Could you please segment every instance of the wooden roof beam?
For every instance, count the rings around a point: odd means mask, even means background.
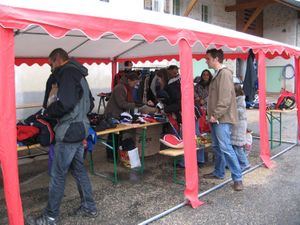
[[[225,6],[225,10],[226,12],[239,11],[247,9],[252,9],[260,7],[261,4],[267,5],[268,4],[274,3],[274,0],[266,0],[264,1],[258,0],[255,1],[247,2],[229,6]]]
[[[190,0],[190,1],[184,13],[184,16],[188,16],[197,2],[199,0]]]
[[[265,1],[262,1],[258,4],[256,9],[249,19],[248,20],[244,27],[243,26],[242,32],[246,32],[247,31],[249,27],[258,16],[263,10],[265,6],[271,3],[271,1],[267,0],[263,0]]]

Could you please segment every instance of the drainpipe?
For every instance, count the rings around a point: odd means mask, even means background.
[[[295,46],[299,47],[298,46],[298,35],[299,25],[299,21],[297,21],[296,25],[296,29],[295,42]]]

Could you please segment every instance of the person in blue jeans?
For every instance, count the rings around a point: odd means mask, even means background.
[[[238,121],[232,128],[231,138],[231,142],[235,151],[242,171],[244,171],[250,168],[251,167],[248,159],[246,153],[244,146],[246,145],[247,120],[246,110],[246,106],[245,97],[242,87],[239,83],[234,84],[234,85],[236,96],[237,107],[238,117]]]
[[[229,167],[234,184],[233,183],[233,188],[235,191],[239,191],[243,190],[242,173],[237,156],[231,144],[231,129],[233,124],[237,122],[237,111],[232,71],[222,64],[224,57],[223,51],[220,49],[209,49],[206,53],[206,60],[208,67],[214,69],[215,72],[209,86],[209,91],[207,113],[211,128],[212,147],[215,155],[215,160],[214,171],[203,176],[203,178],[212,179],[223,179],[225,175],[225,164]]]
[[[58,85],[57,98],[54,102],[47,106],[44,112],[49,118],[53,118],[59,120],[54,129],[56,142],[54,149],[55,153],[51,168],[47,206],[44,211],[40,216],[36,217],[29,216],[26,222],[30,225],[56,225],[58,220],[60,206],[64,193],[66,177],[69,170],[75,179],[81,200],[79,207],[73,211],[73,215],[92,217],[98,216],[98,211],[94,200],[90,181],[84,165],[84,150],[83,141],[88,135],[89,122],[87,115],[94,108],[93,99],[85,76],[88,76],[87,69],[77,62],[69,60],[69,56],[65,50],[59,48],[52,51],[49,56],[49,62]]]

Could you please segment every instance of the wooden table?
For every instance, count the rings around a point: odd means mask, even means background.
[[[142,140],[141,145],[141,166],[139,170],[142,175],[144,171],[144,157],[145,151],[146,133],[147,127],[151,126],[160,125],[163,123],[159,122],[151,122],[153,123],[137,124],[118,124],[116,128],[107,129],[102,131],[97,132],[97,136],[100,138],[100,142],[109,148],[113,150],[113,154],[114,174],[112,178],[108,176],[108,178],[112,180],[113,183],[117,183],[118,181],[117,166],[117,158],[118,146],[116,146],[116,135],[117,135],[124,131],[134,129],[142,129],[141,140]],[[93,174],[98,175],[102,177],[107,177],[103,175],[104,174],[95,173],[94,169],[94,165],[92,156],[92,152],[89,152],[88,155],[89,159],[90,171]],[[101,136],[111,134],[112,134],[112,146],[108,145],[105,140],[101,138]]]
[[[18,105],[17,104],[16,109],[23,109],[36,108],[40,108],[43,106],[39,103],[32,103],[28,104],[24,104]]]
[[[22,146],[17,146],[17,151],[21,151],[28,150],[29,152],[29,154],[25,156],[19,156],[18,159],[22,159],[25,158],[38,156],[43,155],[47,155],[48,153],[48,151],[43,147],[39,144],[34,144],[30,145]],[[31,150],[39,150],[43,152],[41,154],[41,152],[39,153],[31,154]]]

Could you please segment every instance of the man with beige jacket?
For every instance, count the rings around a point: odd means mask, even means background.
[[[233,188],[235,191],[239,191],[243,190],[242,173],[236,154],[231,144],[231,128],[233,124],[237,122],[237,111],[232,71],[222,64],[224,57],[223,51],[220,49],[209,49],[206,53],[206,60],[209,68],[215,69],[215,73],[209,87],[208,106],[207,110],[209,121],[211,125],[212,146],[215,156],[215,164],[213,172],[204,175],[204,178],[211,179],[223,179],[225,174],[225,164],[229,167],[233,181],[234,181]]]

